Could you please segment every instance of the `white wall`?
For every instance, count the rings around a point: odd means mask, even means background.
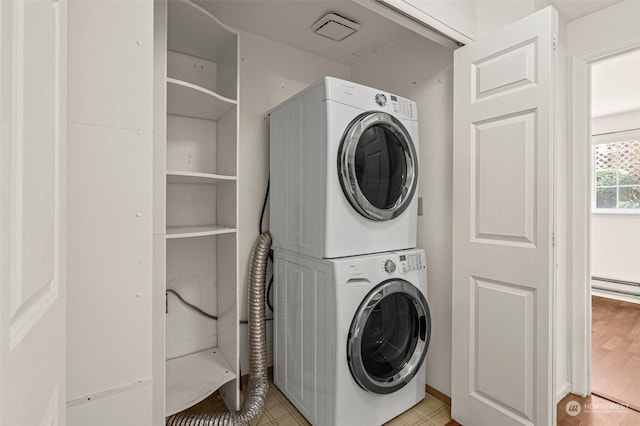
[[[622,135],[618,138],[613,134],[640,128],[640,52],[636,51],[616,56],[593,64],[591,72],[591,110],[592,114],[591,127],[592,135],[609,134],[590,141],[584,141],[587,145],[598,142],[604,137],[608,142],[621,141],[639,137],[637,133]],[[591,276],[635,282],[640,282],[640,216],[640,212],[625,212],[618,214],[610,214],[592,213],[591,218]],[[640,48],[640,39],[637,46]]]
[[[239,135],[239,169],[238,173],[239,197],[238,203],[239,213],[239,233],[238,246],[239,282],[242,305],[240,318],[247,319],[247,308],[248,268],[251,249],[258,235],[258,222],[267,184],[269,165],[269,132],[267,111],[325,75],[348,79],[352,76],[348,66],[245,32],[240,33],[240,92],[239,96],[240,112]],[[240,336],[242,374],[248,374],[247,326],[242,324]],[[269,360],[272,356],[272,329],[269,321],[267,330]],[[269,229],[269,219],[267,211],[264,222],[263,230]]]
[[[629,215],[623,214],[592,214],[591,225],[591,255],[592,261],[591,276],[635,282],[640,282],[640,214]]]
[[[475,6],[475,35],[474,39],[478,39],[526,16],[538,10],[546,5],[543,1],[537,0],[505,1],[487,0],[474,0]]]
[[[640,282],[640,232],[640,212],[625,211],[618,214],[591,213],[591,238],[590,242],[591,256],[591,276],[625,281]],[[640,111],[629,111],[612,115],[592,118],[592,134],[610,134],[640,127]],[[625,140],[634,136],[623,136],[619,140]],[[598,282],[597,286],[603,286],[602,282]],[[614,135],[607,135],[608,140]],[[626,290],[623,285],[620,289]],[[597,103],[597,98],[592,100]],[[592,181],[588,185],[593,186]],[[586,145],[591,143],[587,140]]]
[[[591,126],[592,134],[595,135],[631,130],[640,128],[640,110],[633,110],[605,116],[596,117],[592,119]]]
[[[416,35],[410,35],[352,66],[352,79],[357,82],[385,90],[416,101],[418,105],[420,138],[419,151],[419,179],[418,196],[423,198],[423,215],[418,217],[418,246],[425,249],[427,257],[428,283],[428,297],[432,319],[432,334],[427,360],[427,384],[446,394],[451,395],[451,317],[452,301],[451,297],[452,165],[453,51],[426,40]]]
[[[68,121],[68,291],[67,330],[68,334],[67,393],[69,425],[149,425],[151,421],[151,177],[152,162],[153,2],[114,1],[110,2],[69,2],[68,9]]]
[[[628,40],[639,36],[640,28],[637,24],[640,16],[640,3],[636,0],[626,0],[607,8],[572,21],[567,26],[567,53],[570,55],[600,47],[614,44],[621,40]]]

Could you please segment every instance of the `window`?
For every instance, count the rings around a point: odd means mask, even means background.
[[[594,169],[594,206],[596,210],[607,209],[623,210],[635,209],[640,213],[640,138],[635,138],[609,143],[598,143],[593,147]]]

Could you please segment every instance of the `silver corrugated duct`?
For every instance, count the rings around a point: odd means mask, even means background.
[[[257,424],[262,414],[268,388],[266,345],[266,332],[264,314],[264,298],[267,262],[272,239],[269,232],[264,232],[258,238],[253,247],[250,262],[248,313],[250,366],[248,388],[246,397],[240,410],[232,413],[190,414],[176,414],[166,419],[166,426],[247,426]]]

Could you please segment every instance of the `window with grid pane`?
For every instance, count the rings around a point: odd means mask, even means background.
[[[594,145],[595,209],[640,209],[640,138],[611,143]]]

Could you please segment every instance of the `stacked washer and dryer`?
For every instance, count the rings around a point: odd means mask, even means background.
[[[313,425],[376,425],[388,421],[422,400],[425,395],[424,361],[429,343],[431,324],[427,295],[425,251],[416,248],[418,153],[418,129],[416,103],[395,95],[336,78],[326,77],[270,111],[270,149],[271,167],[270,229],[273,235],[275,287],[274,310],[274,382]]]

